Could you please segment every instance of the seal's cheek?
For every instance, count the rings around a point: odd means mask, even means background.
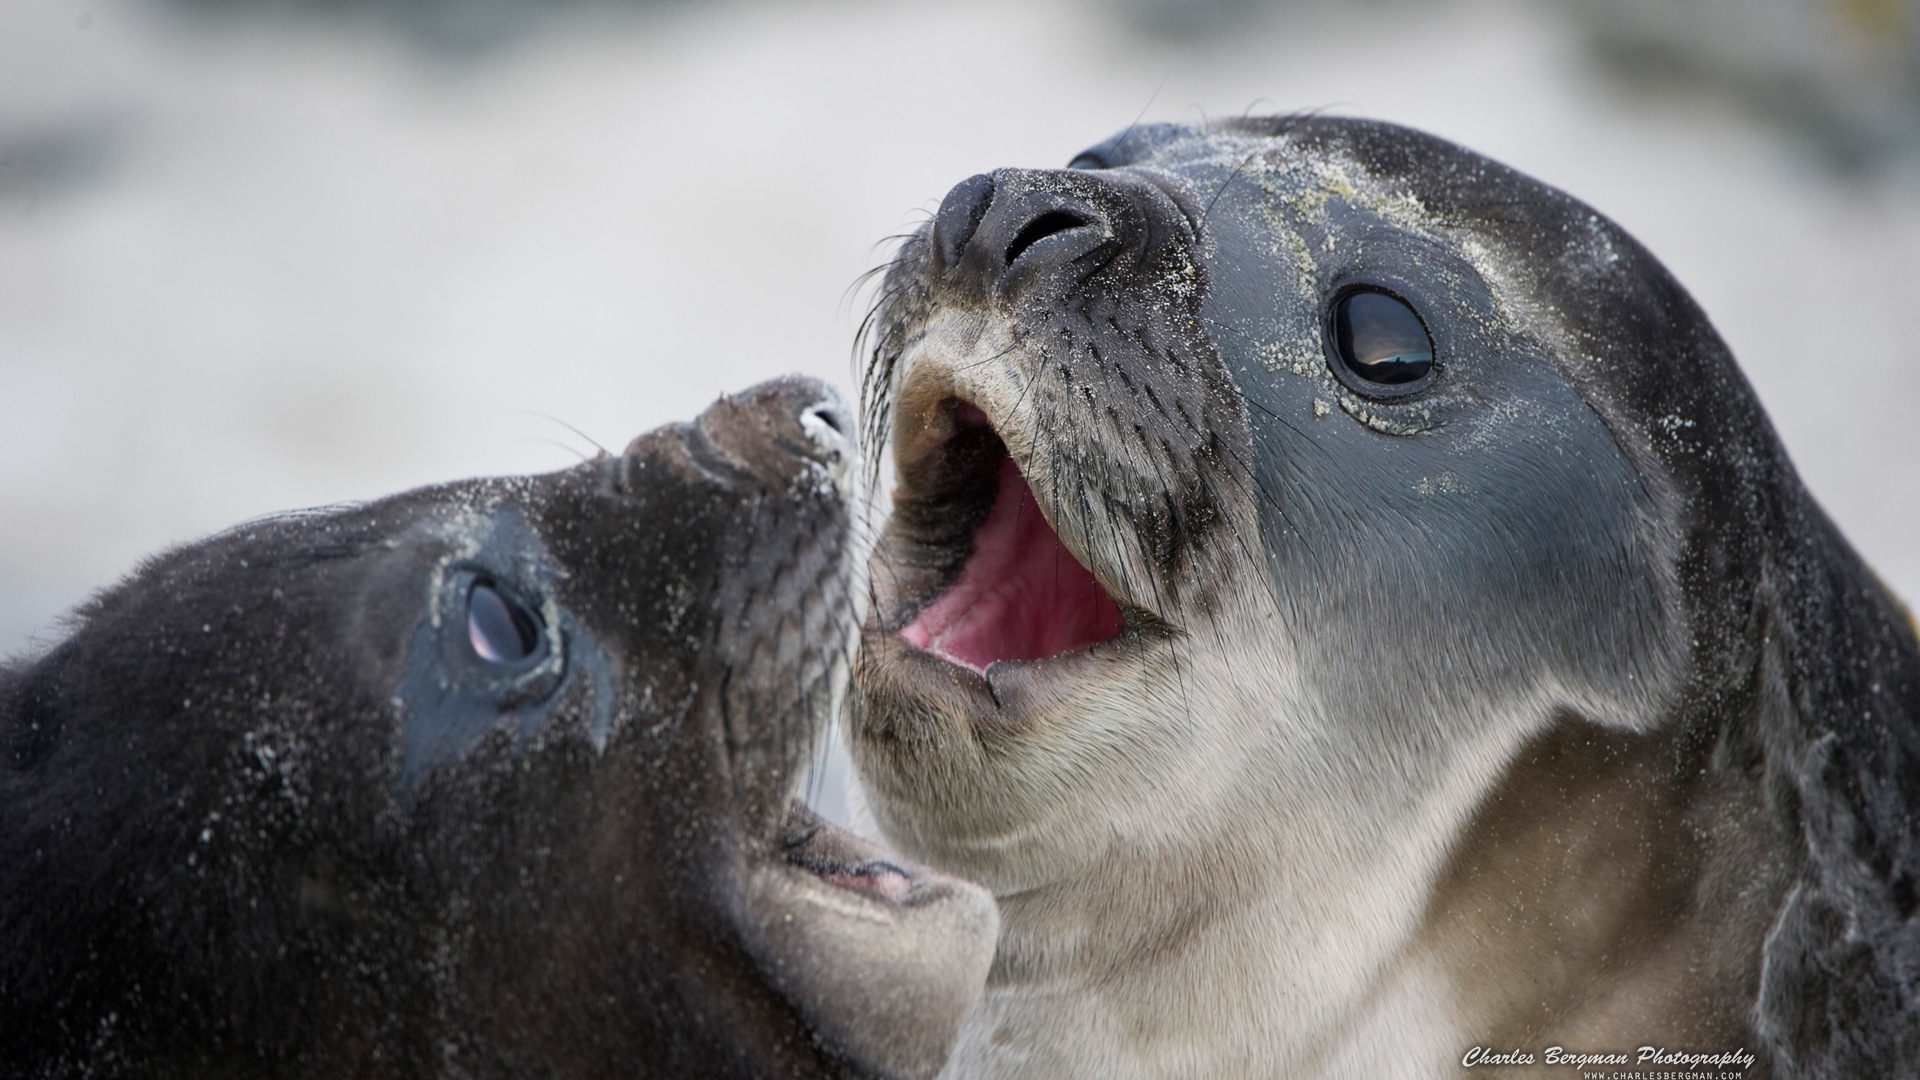
[[[1676,659],[1672,597],[1674,538],[1665,532],[1660,477],[1643,475],[1577,382],[1568,377],[1565,334],[1472,247],[1432,228],[1404,228],[1388,196],[1359,189],[1318,199],[1311,214],[1250,185],[1227,192],[1208,219],[1218,244],[1209,265],[1217,287],[1206,299],[1206,323],[1248,409],[1252,439],[1247,474],[1258,493],[1259,544],[1279,623],[1333,699],[1348,702],[1357,723],[1376,723],[1382,739],[1416,728],[1419,715],[1483,716],[1541,699],[1620,727],[1643,724],[1658,711]]]

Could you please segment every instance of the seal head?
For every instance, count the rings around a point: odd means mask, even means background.
[[[816,818],[796,799],[799,777],[844,689],[847,654],[861,618],[858,532],[850,509],[851,415],[823,383],[791,378],[763,385],[565,473],[429,487],[364,506],[270,518],[159,557],[81,611],[68,638],[0,677],[0,1058],[24,1075],[261,1076],[931,1076],[983,982],[996,922],[990,899],[974,887],[905,862]]]
[[[961,1040],[960,1075],[1427,1075],[1480,1041],[1764,1043],[1777,1061],[1871,1061],[1839,1046],[1908,1045],[1915,1030],[1885,1003],[1914,1000],[1911,814],[1920,674],[1911,627],[1804,492],[1725,347],[1685,292],[1623,231],[1568,196],[1438,139],[1382,124],[1320,117],[1133,128],[1057,170],[1004,169],[963,181],[897,257],[871,324],[870,420],[893,433],[895,507],[874,562],[876,602],[856,671],[853,747],[878,821],[902,850],[989,884],[1002,899],[1003,939],[985,1004]],[[1838,910],[1874,931],[1783,945],[1784,926],[1820,938]],[[1837,982],[1808,972],[1850,949],[1865,968]],[[1864,993],[1882,1005],[1862,1014],[1837,1004]],[[1831,1029],[1787,1028],[1808,1007]],[[1874,862],[1847,861],[1868,835]]]

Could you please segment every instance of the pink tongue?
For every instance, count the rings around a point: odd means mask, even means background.
[[[1010,458],[1002,464],[994,506],[973,537],[974,549],[957,582],[900,632],[911,645],[983,674],[994,661],[1037,659],[1061,654],[1112,638],[1121,631],[1124,622],[1115,602],[1087,569],[1066,549],[1045,519],[1016,464]]]

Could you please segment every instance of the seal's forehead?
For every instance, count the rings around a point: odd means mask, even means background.
[[[1153,124],[1131,127],[1074,157],[1071,168],[1143,167],[1163,170],[1195,179],[1220,173],[1278,179],[1291,185],[1313,185],[1316,180],[1335,179],[1357,187],[1388,187],[1450,203],[1483,191],[1520,183],[1545,191],[1545,187],[1488,158],[1424,132],[1374,121],[1307,116],[1222,119],[1205,125]]]
[[[351,558],[403,546],[418,536],[439,533],[451,537],[474,528],[476,522],[503,512],[537,509],[553,481],[547,476],[476,479],[426,487],[364,503],[344,503],[280,512],[241,523],[177,552],[202,554],[237,563],[271,561],[276,563],[323,562]]]
[[[1131,129],[1079,155],[1072,164],[1079,169],[1139,172],[1174,196],[1194,224],[1206,256],[1218,257],[1226,247],[1265,248],[1277,262],[1293,265],[1299,277],[1294,287],[1314,292],[1330,271],[1330,257],[1336,248],[1348,249],[1388,239],[1397,244],[1424,241],[1458,252],[1450,237],[1458,231],[1452,213],[1437,209],[1428,195],[1430,173],[1410,166],[1408,159],[1426,137],[1396,129],[1377,130],[1377,125],[1282,118],[1266,121],[1241,120],[1204,127],[1153,125]],[[1355,138],[1356,132],[1369,132],[1378,138]]]
[[[1155,124],[1132,127],[1074,157],[1072,167],[1082,169],[1134,169],[1160,177],[1163,184],[1180,189],[1193,217],[1208,226],[1228,217],[1256,217],[1263,232],[1318,234],[1330,228],[1384,228],[1414,235],[1446,236],[1449,244],[1476,233],[1486,247],[1485,259],[1526,259],[1546,242],[1556,258],[1571,253],[1564,241],[1597,252],[1604,267],[1629,243],[1607,219],[1564,193],[1472,151],[1423,132],[1375,121],[1309,116],[1237,118],[1200,125]]]
[[[1373,154],[1358,153],[1345,124],[1327,132],[1323,123],[1308,131],[1284,118],[1262,123],[1238,121],[1201,127],[1169,124],[1140,125],[1126,130],[1076,156],[1069,167],[1079,169],[1136,168],[1170,174],[1190,184],[1212,184],[1216,190],[1227,181],[1249,181],[1278,193],[1316,187],[1331,179],[1353,186],[1373,187],[1385,180],[1404,180],[1405,172]],[[1202,190],[1203,201],[1211,201],[1211,195]]]
[[[534,524],[550,481],[535,477],[461,482],[417,490],[368,503],[328,506],[262,517],[148,559],[130,576],[98,595],[79,611],[78,627],[95,632],[127,621],[148,628],[175,624],[196,628],[228,608],[266,605],[277,610],[298,609],[304,619],[339,607],[371,582],[391,585],[424,567],[456,558],[486,555],[507,566],[543,564],[548,561]],[[408,596],[419,590],[401,587]]]

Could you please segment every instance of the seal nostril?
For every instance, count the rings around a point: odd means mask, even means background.
[[[832,402],[819,402],[801,411],[800,419],[803,426],[811,429],[816,422],[825,424],[841,437],[850,439],[852,435],[851,419],[842,408]]]
[[[1039,241],[1053,235],[1088,225],[1089,221],[1079,215],[1063,210],[1051,210],[1044,213],[1021,229],[1005,251],[1005,264],[1010,266],[1026,251]]]
[[[937,212],[932,233],[935,256],[941,268],[951,268],[957,265],[966,246],[972,238],[987,210],[995,191],[994,178],[987,174],[978,174],[960,182],[947,194]]]
[[[800,426],[812,444],[810,456],[840,472],[848,468],[853,456],[854,441],[852,416],[836,399],[820,400],[802,409],[798,416]]]

